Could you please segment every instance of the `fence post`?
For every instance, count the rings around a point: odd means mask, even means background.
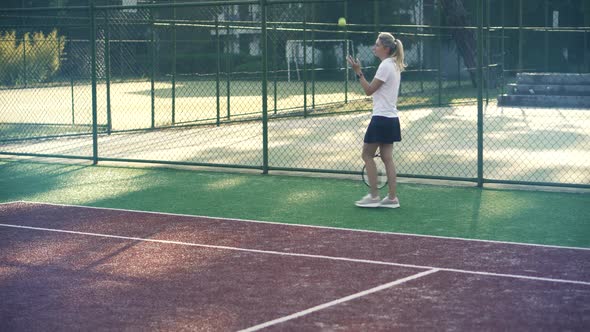
[[[584,65],[585,69],[587,72],[590,71],[590,61],[589,56],[590,58],[590,53],[588,50],[588,36],[589,32],[590,31],[586,30],[583,32],[584,36],[584,53],[583,51],[584,57]]]
[[[460,53],[457,47],[457,82],[457,86],[460,87],[461,85],[461,60]]]
[[[277,87],[278,75],[277,70],[278,72],[277,57],[277,36],[278,38],[277,32],[276,23],[273,27],[273,41],[272,39],[273,47],[273,59],[274,81],[273,98],[274,106],[274,114],[277,114]]]
[[[27,88],[27,66],[26,49],[27,39],[27,34],[26,32],[23,36],[23,71],[24,87]]]
[[[72,121],[72,125],[75,125],[75,110],[74,91],[74,78],[72,74],[70,78],[71,90],[71,105]]]
[[[501,0],[501,35],[501,62],[502,66],[501,79],[501,94],[504,94],[505,90],[505,75],[506,71],[505,56],[505,0]]]
[[[150,39],[151,52],[150,56],[151,60],[151,78],[150,82],[151,86],[150,91],[151,89],[151,129],[155,128],[155,65],[156,67],[155,60],[155,29],[153,11],[150,7],[150,24],[151,28]]]
[[[111,106],[110,83],[110,70],[111,72],[110,63],[110,31],[109,14],[109,10],[105,10],[105,27],[106,31],[105,36],[105,60],[106,92],[106,102],[107,124],[107,134],[110,135],[112,128]]]
[[[490,38],[491,34],[490,33],[490,14],[491,8],[490,6],[491,0],[486,0],[486,44],[485,71],[485,89],[486,107],[489,103],[489,95],[490,83],[491,71],[490,67],[491,63]]]
[[[91,32],[90,41],[91,63],[91,84],[92,106],[92,127],[93,149],[93,163],[95,166],[98,162],[98,148],[97,125],[97,93],[96,60],[96,26],[95,15],[94,0],[90,0],[90,6],[89,10],[90,18],[90,28]]]
[[[483,24],[483,0],[477,0],[477,68],[476,72],[477,78],[477,105],[478,109],[477,118],[477,144],[478,148],[477,163],[477,187],[483,187],[483,80]]]
[[[522,72],[523,68],[523,32],[522,28],[523,22],[523,0],[519,0],[518,17],[519,30],[518,47],[518,67],[517,72]]]
[[[177,65],[176,61],[177,57],[177,41],[176,24],[175,26],[177,16],[176,15],[176,6],[173,9],[173,20],[172,27],[173,31],[172,32],[173,34],[172,57],[172,110],[171,119],[172,125],[175,125],[175,112],[176,90],[176,69]],[[173,0],[172,2],[173,6],[175,4],[175,0]],[[217,23],[217,17],[216,19],[216,25]]]
[[[260,0],[261,12],[261,28],[262,58],[262,75],[263,73],[262,82],[262,130],[263,164],[262,166],[263,174],[268,174],[269,165],[268,164],[268,120],[267,97],[267,81],[268,77],[267,66],[268,59],[267,40],[267,4],[266,0]]]
[[[304,118],[308,117],[307,116],[307,45],[306,47],[307,39],[307,7],[305,3],[303,5],[303,63],[303,76],[304,110]]]
[[[311,37],[312,39],[311,43],[312,47],[312,70],[311,74],[312,78],[312,110],[315,110],[315,73],[315,39],[315,24],[312,29]],[[315,3],[311,3],[311,19],[314,24],[316,20],[315,17],[316,10],[315,8],[316,4]]]
[[[379,9],[379,1],[374,1],[373,4],[373,13],[374,17],[373,20],[374,24],[375,32],[378,33],[380,29],[379,16],[378,17]]]
[[[423,47],[423,29],[421,28],[420,27],[415,36],[418,46],[417,47],[419,66],[420,91],[423,93],[424,91],[424,66]],[[422,36],[418,37],[418,32]]]
[[[226,110],[227,112],[226,117],[229,121],[230,117],[230,78],[231,66],[230,59],[231,61],[230,54],[231,50],[230,49],[230,27],[229,22],[227,17],[226,19],[226,95],[227,99]]]
[[[547,73],[548,69],[548,67],[549,61],[548,63],[549,38],[548,33],[549,35],[549,11],[548,0],[544,1],[545,20],[545,24],[544,43],[544,69]]]
[[[349,77],[349,67],[347,62],[345,59],[344,63],[345,69],[345,103],[348,103]],[[344,27],[344,43],[346,50],[344,53],[347,57],[348,55],[348,29],[346,24]],[[347,22],[348,20],[348,1],[344,1],[343,6],[344,4],[344,17]]]
[[[442,80],[441,71],[442,63],[441,59],[442,55],[442,46],[441,35],[443,31],[441,26],[442,22],[442,8],[440,0],[436,2],[438,6],[437,11],[437,24],[438,28],[437,39],[437,54],[438,52],[437,61],[438,65],[437,74],[437,85],[438,89],[437,94],[437,103],[440,108],[442,101]]]
[[[216,125],[220,127],[220,67],[221,59],[219,29],[219,20],[216,15],[215,24],[216,46],[217,50],[216,55],[217,60],[216,73]]]

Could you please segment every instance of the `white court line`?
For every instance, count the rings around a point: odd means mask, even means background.
[[[427,275],[432,274],[438,271],[437,269],[433,269],[424,271],[405,278],[400,279],[357,293],[332,301],[309,308],[305,310],[260,324],[238,331],[241,332],[248,332],[257,331],[264,328],[281,323],[327,308],[336,305],[368,295],[409,281],[414,280]]]
[[[308,258],[371,264],[431,270],[435,270],[459,273],[500,277],[541,281],[560,283],[577,284],[590,286],[590,281],[582,281],[529,276],[521,275],[496,273],[481,271],[475,271],[449,268],[421,265],[408,264],[374,260],[358,259],[344,257],[320,255],[282,252],[276,251],[253,249],[234,247],[213,245],[167,240],[163,240],[105,234],[46,228],[6,224],[0,223],[0,227],[4,227],[61,233],[118,239],[157,243],[180,245],[225,250],[265,254],[283,256]]]
[[[427,267],[409,264],[401,264],[389,262],[342,257],[295,253],[289,253],[276,251],[253,249],[214,245],[203,244],[186,242],[169,240],[163,240],[115,235],[66,230],[37,227],[6,224],[0,223],[0,227],[4,227],[52,232],[99,237],[138,241],[157,243],[191,246],[214,249],[238,251],[274,255],[300,257],[310,258],[314,258],[370,264],[395,266],[422,269],[431,269],[431,267]]]
[[[493,240],[473,239],[441,236],[406,233],[379,231],[357,229],[322,226],[286,223],[245,219],[221,217],[195,215],[171,213],[148,211],[113,208],[99,207],[65,204],[28,201],[16,201],[19,203],[23,203],[44,205],[81,208],[103,210],[109,210],[125,212],[153,214],[153,215],[176,216],[194,218],[205,218],[211,220],[237,221],[242,222],[267,224],[284,226],[333,230],[375,234],[393,235],[451,240],[455,240],[469,242],[475,242],[501,244],[546,248],[565,249],[590,251],[590,248],[552,245],[547,245]]]
[[[19,203],[28,203],[24,201],[12,201],[10,202],[6,202],[0,203],[0,205],[5,205]]]

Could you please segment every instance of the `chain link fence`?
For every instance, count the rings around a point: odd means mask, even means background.
[[[379,31],[390,31],[403,42],[408,68],[402,75],[399,102],[403,141],[393,148],[400,176],[471,181],[590,187],[590,107],[583,103],[590,87],[590,81],[584,81],[590,70],[590,27],[582,22],[576,6],[558,1],[508,0],[453,1],[449,0],[341,1],[265,1],[174,2],[170,1],[117,3],[97,1],[90,7],[0,9],[0,128],[0,154],[54,157],[228,167],[351,174],[360,173],[362,139],[373,107],[344,58],[350,54],[361,61],[365,75],[372,79],[379,64],[371,49]],[[531,86],[527,80],[548,72],[560,74]],[[575,84],[561,81],[574,73],[583,80]],[[349,21],[344,27],[336,23],[341,16]]]

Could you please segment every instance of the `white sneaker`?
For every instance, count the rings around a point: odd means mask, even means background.
[[[380,202],[379,207],[386,208],[399,208],[400,206],[399,200],[397,197],[393,199],[390,199],[389,196],[387,196],[382,200]]]
[[[378,196],[374,198],[369,194],[365,195],[361,200],[355,202],[355,205],[359,207],[379,207],[381,202],[380,198]]]

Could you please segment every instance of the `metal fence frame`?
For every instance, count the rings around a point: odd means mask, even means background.
[[[275,167],[269,165],[269,149],[268,124],[269,120],[268,85],[273,80],[269,76],[269,61],[270,51],[268,46],[269,34],[267,18],[268,8],[275,5],[294,3],[341,3],[346,8],[347,0],[244,0],[240,1],[227,1],[181,2],[161,4],[146,4],[131,6],[96,6],[92,0],[90,6],[16,9],[2,9],[7,12],[14,11],[24,12],[57,11],[62,10],[88,12],[89,23],[91,56],[92,126],[92,134],[93,149],[91,157],[29,153],[0,152],[0,155],[10,155],[52,157],[91,160],[93,164],[103,161],[139,162],[178,165],[208,166],[259,169],[264,174],[274,170],[299,171],[311,172],[360,174],[360,172],[348,172],[319,169]],[[103,19],[108,21],[109,17],[108,13],[112,10],[135,9],[151,9],[168,8],[177,9],[191,7],[223,6],[226,5],[256,5],[261,7],[261,65],[262,88],[260,92],[262,103],[262,115],[261,119],[262,129],[262,165],[215,164],[156,160],[141,160],[121,158],[112,158],[100,157],[98,149],[99,145],[98,138],[99,131],[110,133],[110,121],[106,128],[100,128],[97,118],[97,60],[96,39],[97,17],[102,14]],[[567,187],[590,188],[590,184],[578,183],[562,183],[518,181],[486,179],[484,173],[484,105],[487,101],[487,92],[484,88],[486,77],[486,70],[490,66],[484,62],[484,42],[490,42],[488,36],[491,30],[501,30],[504,34],[504,27],[490,27],[488,16],[487,25],[484,16],[484,0],[476,0],[477,26],[473,27],[475,29],[477,45],[477,66],[476,70],[477,92],[477,174],[476,178],[435,176],[427,176],[411,174],[398,174],[403,177],[456,180],[474,182],[480,187],[487,183],[502,183]],[[109,98],[109,70],[106,70],[107,98]],[[152,113],[153,107],[154,73],[151,77],[152,97]],[[440,100],[441,77],[438,73],[439,95]],[[107,112],[110,120],[110,103],[107,99]],[[512,69],[503,68],[502,80],[505,72]],[[585,41],[589,32],[584,30]],[[517,70],[523,69],[521,61]],[[221,82],[217,79],[217,91]],[[218,113],[217,125],[219,125],[219,111]],[[376,29],[380,26],[376,22]],[[304,104],[304,111],[308,107]],[[523,31],[521,26],[518,31]],[[175,54],[172,59],[177,59]],[[173,75],[172,82],[176,79]],[[306,92],[307,86],[303,85]],[[343,16],[347,16],[346,10]],[[174,113],[174,103],[172,107]]]

